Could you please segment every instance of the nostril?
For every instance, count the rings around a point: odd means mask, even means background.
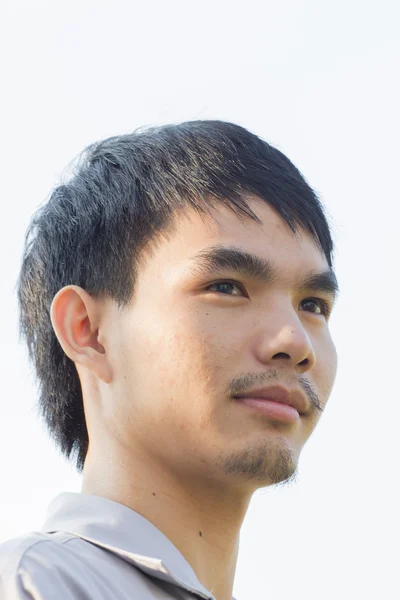
[[[308,365],[309,361],[309,360],[310,359],[306,358],[297,364],[300,366],[304,366]]]
[[[280,353],[276,353],[273,357],[273,359],[279,359],[283,358],[286,359],[290,359],[290,357],[287,353],[279,352]]]

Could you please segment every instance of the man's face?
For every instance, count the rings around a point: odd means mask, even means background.
[[[189,210],[179,218],[169,236],[164,238],[148,253],[141,269],[131,303],[121,311],[115,307],[111,312],[105,337],[113,374],[109,399],[103,405],[104,427],[126,454],[145,456],[180,476],[248,487],[252,489],[294,479],[301,449],[315,427],[332,389],[336,371],[336,355],[328,327],[328,318],[320,311],[324,301],[332,307],[332,295],[325,290],[298,287],[311,275],[328,271],[327,261],[310,236],[302,230],[295,235],[273,209],[263,202],[251,198],[250,206],[262,220],[262,225],[248,219],[242,222],[228,207],[213,209],[213,219],[203,218]],[[265,385],[300,391],[308,407],[306,413],[291,422],[273,418],[231,397]],[[225,267],[202,270],[194,257],[216,245],[252,253],[270,263],[273,271],[264,280]]]

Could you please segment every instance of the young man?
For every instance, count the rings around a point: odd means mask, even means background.
[[[239,126],[217,121],[199,121],[155,128],[106,140],[87,148],[70,181],[56,188],[48,201],[36,214],[29,229],[18,289],[21,324],[40,383],[40,404],[47,427],[66,457],[76,456],[76,467],[83,475],[82,493],[62,493],[51,504],[43,529],[1,545],[1,598],[20,600],[75,599],[129,600],[205,598],[231,600],[241,526],[252,495],[257,488],[295,481],[300,451],[317,424],[332,389],[336,370],[336,356],[328,326],[337,288],[332,266],[332,240],[322,206],[299,172],[282,153]]]

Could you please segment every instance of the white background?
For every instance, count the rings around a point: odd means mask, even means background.
[[[399,598],[399,443],[400,421],[399,363],[400,348],[399,140],[400,4],[396,1],[340,0],[267,0],[263,2],[127,1],[14,1],[9,2],[3,21],[2,131],[1,222],[1,357],[0,450],[1,456],[0,541],[40,528],[49,502],[61,491],[80,491],[80,478],[53,447],[35,413],[36,388],[24,347],[18,343],[16,287],[25,231],[33,211],[44,200],[68,163],[88,144],[103,137],[131,131],[139,126],[201,118],[228,119],[246,127],[286,152],[320,194],[330,214],[337,248],[336,268],[342,292],[331,325],[340,360],[336,385],[324,415],[301,455],[299,483],[289,488],[260,490],[254,497],[243,527],[234,593],[239,600],[254,598],[279,600],[306,599]]]

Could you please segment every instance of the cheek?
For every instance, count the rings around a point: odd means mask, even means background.
[[[158,352],[162,348],[157,360],[160,375],[164,381],[168,382],[169,386],[175,390],[195,397],[198,392],[206,392],[217,384],[218,373],[223,369],[226,354],[224,341],[214,332],[206,327],[201,327],[197,322],[190,322],[178,328],[157,345]]]
[[[151,385],[156,393],[160,386],[165,385],[168,392],[169,405],[167,418],[173,418],[180,422],[195,422],[197,428],[208,427],[223,401],[224,395],[231,374],[233,348],[237,346],[232,338],[232,329],[218,327],[211,315],[195,313],[175,322],[164,335],[159,338],[154,346],[155,360],[153,365],[148,364],[153,374]]]
[[[173,305],[155,307],[150,305],[132,315],[122,332],[123,342],[122,363],[118,365],[119,372],[118,378],[123,387],[121,397],[125,398],[126,409],[136,416],[140,415],[146,423],[155,425],[160,420],[175,428],[174,423],[181,425],[196,422],[199,427],[213,419],[224,397],[227,385],[232,375],[232,367],[234,363],[234,354],[239,350],[241,333],[236,328],[221,322],[221,318],[206,309],[180,310],[179,302]]]

